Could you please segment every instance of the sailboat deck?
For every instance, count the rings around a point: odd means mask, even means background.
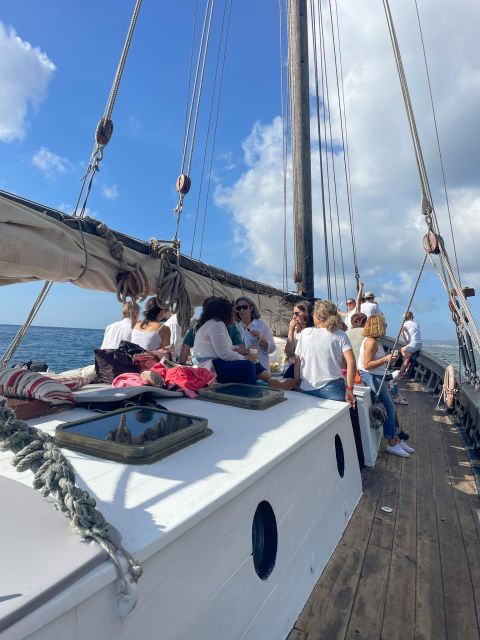
[[[409,401],[408,406],[397,406],[400,423],[410,434],[409,443],[417,450],[408,460],[381,453],[374,468],[366,471],[364,494],[337,548],[287,640],[383,639],[388,640],[479,639],[480,599],[480,543],[479,496],[472,467],[460,432],[446,414],[435,410],[437,400],[418,383],[403,383],[402,393]],[[382,506],[392,507],[392,514],[381,511]]]

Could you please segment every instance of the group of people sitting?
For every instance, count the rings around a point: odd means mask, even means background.
[[[200,317],[183,337],[175,315],[155,298],[149,298],[140,322],[138,305],[127,303],[123,308],[124,319],[107,327],[102,348],[116,348],[121,340],[128,340],[150,351],[160,352],[184,365],[190,356],[192,364],[201,366],[208,362],[215,371],[218,383],[231,382],[253,384],[259,379],[274,389],[295,390],[321,398],[345,401],[355,406],[354,383],[356,373],[376,393],[386,409],[387,419],[384,425],[384,434],[387,440],[387,452],[407,458],[413,451],[398,435],[398,422],[393,401],[387,386],[381,384],[386,364],[398,359],[398,352],[386,355],[380,340],[386,333],[386,321],[370,291],[362,304],[362,288],[356,301],[348,301],[349,311],[342,315],[335,304],[328,300],[317,300],[313,308],[307,301],[300,302],[294,307],[285,349],[289,362],[282,379],[271,375],[269,355],[277,350],[271,329],[261,318],[256,304],[248,297],[242,296],[234,302],[224,297],[211,296],[204,301]],[[421,348],[419,328],[411,313],[405,324],[405,334],[408,344],[401,349],[405,359],[399,372],[402,376],[412,352]]]

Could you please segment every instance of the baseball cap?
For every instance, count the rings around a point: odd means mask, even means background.
[[[364,294],[365,296],[365,298],[373,298],[375,297],[373,292],[372,292],[369,291]]]

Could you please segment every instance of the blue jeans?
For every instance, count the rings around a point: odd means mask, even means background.
[[[345,395],[346,391],[345,382],[343,378],[339,378],[329,381],[327,384],[320,388],[307,391],[302,390],[303,393],[321,398],[341,401],[345,401]]]
[[[217,379],[219,383],[239,383],[255,385],[257,377],[261,372],[266,370],[258,363],[254,363],[248,360],[235,360],[227,361],[219,358],[211,360],[217,375]]]
[[[397,420],[396,417],[395,407],[386,383],[383,384],[379,396],[379,401],[381,401],[385,407],[387,414],[387,420],[383,427],[385,438],[395,438]],[[361,370],[360,373],[362,379],[365,385],[369,386],[372,392],[372,399],[381,385],[382,376],[369,373]]]

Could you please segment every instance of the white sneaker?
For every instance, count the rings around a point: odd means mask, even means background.
[[[402,396],[400,396],[399,400],[399,404],[404,405],[408,405],[408,403],[407,399]]]
[[[391,454],[399,456],[399,457],[408,458],[410,457],[409,453],[398,443],[397,444],[393,446],[389,445],[386,446],[386,451]]]
[[[401,440],[400,440],[398,444],[403,450],[409,454],[413,453],[416,451],[405,442]]]

